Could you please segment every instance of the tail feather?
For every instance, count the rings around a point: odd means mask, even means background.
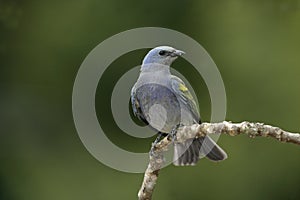
[[[200,154],[204,155],[208,158],[213,161],[221,161],[226,159],[227,155],[224,150],[219,147],[210,137],[206,136],[207,137],[201,137],[196,139],[192,139],[188,140],[184,143],[175,143],[174,154],[174,165],[195,165],[199,159]]]
[[[201,147],[200,152],[202,153],[208,158],[213,161],[221,161],[226,159],[227,157],[227,156],[226,152],[213,141],[210,137],[206,136],[207,137],[201,137],[196,140],[198,142],[199,142]]]

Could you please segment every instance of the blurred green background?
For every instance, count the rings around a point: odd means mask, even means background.
[[[207,50],[218,66],[224,80],[227,94],[227,119],[236,122],[245,120],[265,122],[295,132],[300,131],[300,0],[206,1],[146,1],[86,0],[34,1],[0,0],[0,56],[1,60],[0,85],[1,90],[0,107],[1,126],[0,155],[0,200],[27,200],[136,199],[143,175],[119,172],[103,165],[91,156],[80,141],[73,123],[71,105],[72,86],[78,69],[84,59],[91,50],[102,41],[115,34],[132,28],[148,26],[167,27],[184,33],[195,39]],[[279,143],[273,139],[222,136],[219,142],[229,155],[228,160],[215,164],[203,158],[196,167],[178,167],[170,166],[162,170],[156,188],[153,199],[269,199],[300,199],[300,149],[297,145]],[[125,149],[145,152],[149,149],[152,138],[143,140],[131,138],[119,130],[114,123],[109,109],[111,90],[120,76],[132,67],[138,65],[147,50],[140,50],[126,54],[114,62],[106,72],[103,78],[105,88],[98,87],[96,100],[99,120],[103,126],[110,127],[108,135],[112,141]],[[210,103],[207,89],[201,78],[190,77],[191,81],[200,101],[200,108],[203,121],[210,120]],[[173,66],[189,78],[193,70],[188,67],[183,71],[180,66],[188,63],[181,58]]]

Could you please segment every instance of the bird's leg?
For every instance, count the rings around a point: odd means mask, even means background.
[[[150,153],[152,156],[155,148],[155,145],[162,140],[162,138],[166,136],[165,133],[158,132],[158,135],[154,142],[152,144],[151,151],[150,149]]]
[[[179,127],[184,126],[184,125],[180,123],[175,126],[174,127],[171,131],[168,136],[168,140],[172,140],[174,143],[176,141],[176,137],[177,131]]]
[[[152,144],[152,148],[161,140],[163,135],[161,134],[163,133],[158,132],[158,135],[154,142]]]

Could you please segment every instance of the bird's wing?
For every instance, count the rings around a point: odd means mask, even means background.
[[[192,95],[188,89],[185,84],[181,79],[177,77],[172,75],[171,78],[171,84],[173,92],[177,95],[180,101],[184,103],[183,104],[187,106],[187,110],[188,108],[191,112],[193,117],[194,117],[195,121],[200,123],[200,116],[198,108],[194,99]]]
[[[131,100],[133,112],[136,117],[140,120],[144,122],[144,123],[148,125],[148,123],[141,109],[139,101],[136,94],[136,90],[135,85],[134,85],[131,91]]]

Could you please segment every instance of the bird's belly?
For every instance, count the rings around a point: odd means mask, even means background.
[[[161,132],[168,133],[177,125],[185,121],[182,106],[180,101],[172,91],[168,87],[157,84],[146,84],[140,87],[139,86],[137,93],[140,105],[143,113],[148,123],[152,127],[156,130]]]

